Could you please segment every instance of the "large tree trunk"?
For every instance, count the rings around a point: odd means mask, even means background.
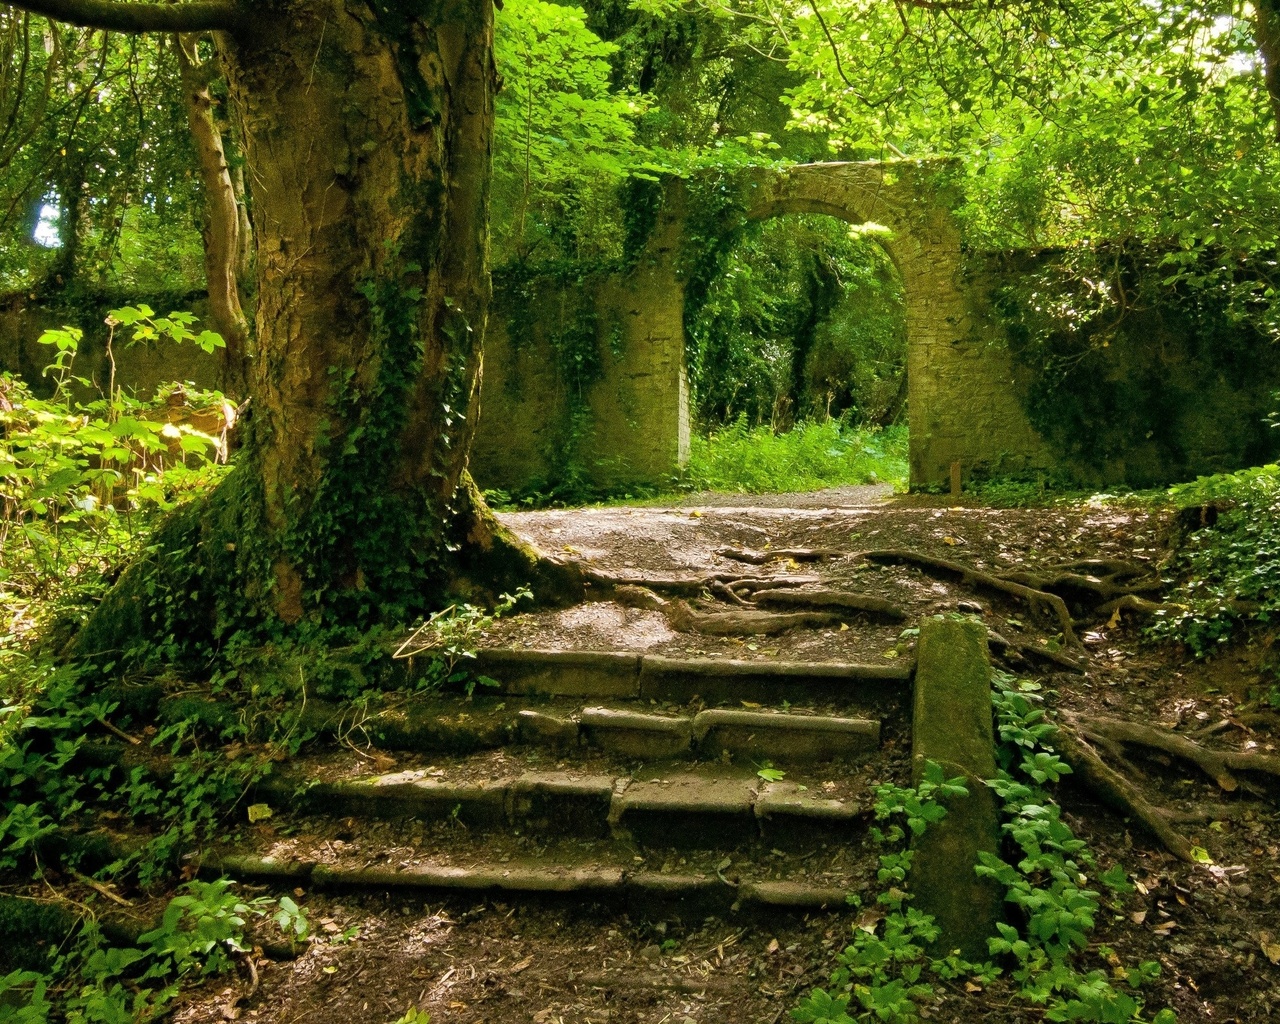
[[[490,0],[445,0],[429,17],[412,15],[415,5],[310,0],[290,17],[274,19],[249,41],[222,41],[230,93],[243,141],[253,203],[258,298],[247,461],[264,517],[259,528],[275,613],[291,624],[309,612],[353,610],[368,603],[413,606],[430,587],[430,573],[443,552],[445,515],[466,464],[489,296],[486,217],[493,107],[492,9]]]
[[[350,624],[411,617],[434,606],[459,565],[501,569],[503,560],[527,573],[537,562],[492,525],[477,527],[488,511],[467,486],[460,490],[476,414],[483,337],[489,296],[487,208],[494,84],[491,0],[445,0],[439,5],[305,0],[283,17],[255,19],[254,33],[217,37],[252,190],[257,282],[256,337],[243,451],[231,475],[205,505],[175,516],[161,531],[149,557],[131,568],[81,633],[75,649],[82,655],[114,649],[129,634],[173,635],[179,646],[265,619]]]

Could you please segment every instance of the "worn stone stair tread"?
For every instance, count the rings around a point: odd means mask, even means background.
[[[254,799],[279,807],[376,820],[454,820],[469,827],[509,828],[601,838],[622,830],[646,845],[669,838],[673,844],[715,846],[723,836],[742,842],[761,834],[857,825],[868,813],[862,778],[847,779],[838,796],[814,782],[810,786],[798,781],[766,782],[755,776],[713,764],[643,778],[599,772],[528,770],[489,778],[449,780],[420,768],[353,779],[309,780],[304,776],[273,776],[257,786]]]
[[[661,715],[597,707],[583,708],[578,719],[581,737],[587,742],[610,752],[642,758],[657,758],[687,756],[693,749],[693,717]]]
[[[826,689],[862,684],[891,686],[909,683],[914,669],[913,663],[876,664],[824,661],[761,661],[714,658],[676,658],[627,652],[603,652],[532,648],[491,647],[476,651],[475,668],[497,679],[506,693],[521,695],[578,696],[655,699],[685,699],[694,694],[710,699],[765,693],[781,685],[802,688],[823,684]]]
[[[744,877],[731,878],[713,870],[661,871],[608,862],[607,856],[589,863],[565,864],[530,861],[484,862],[464,865],[426,858],[396,867],[353,862],[328,863],[318,858],[209,853],[202,859],[203,871],[246,879],[276,880],[327,887],[386,889],[400,888],[468,892],[492,891],[513,894],[574,894],[601,899],[620,898],[647,903],[691,902],[700,908],[747,909],[751,907],[800,910],[843,909],[855,882],[835,886],[829,878],[818,884],[798,878],[784,879]]]

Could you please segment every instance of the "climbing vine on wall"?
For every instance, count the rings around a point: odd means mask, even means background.
[[[1279,440],[1263,421],[1274,389],[1280,384],[1280,355],[1254,323],[1238,316],[1230,289],[1193,287],[1167,276],[1163,251],[1134,245],[1040,253],[999,262],[996,269],[1005,283],[994,291],[994,305],[1019,368],[1023,400],[1032,423],[1059,454],[1071,474],[1094,484],[1119,480],[1136,485],[1183,479],[1275,459]],[[1241,267],[1242,278],[1254,272]]]

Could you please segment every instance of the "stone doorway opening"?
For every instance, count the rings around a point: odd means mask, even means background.
[[[719,272],[685,309],[685,325],[691,408],[697,431],[716,431],[737,423],[753,428],[765,426],[780,434],[804,425],[835,421],[847,434],[891,431],[905,453],[907,400],[907,343],[906,300],[902,279],[885,247],[887,228],[828,215],[784,213],[747,222],[721,261]]]

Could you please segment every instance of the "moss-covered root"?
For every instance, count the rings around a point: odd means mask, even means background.
[[[975,620],[932,618],[922,619],[918,644],[913,723],[913,771],[918,784],[928,762],[940,763],[947,777],[964,776],[969,796],[949,799],[947,818],[928,828],[915,844],[915,855],[909,884],[918,908],[934,917],[941,931],[938,946],[940,953],[958,949],[967,959],[981,961],[987,955],[987,940],[1001,916],[1003,895],[993,883],[974,874],[980,852],[998,854],[1000,830],[998,807],[993,793],[984,782],[996,776],[990,682],[991,672],[985,626]]]
[[[246,493],[244,469],[236,468],[209,494],[195,498],[166,517],[140,556],[132,562],[67,645],[63,654],[76,661],[122,661],[121,656],[137,645],[167,645],[173,652],[198,650],[215,642],[215,637],[266,614],[266,567],[255,564],[251,546],[244,543],[246,513],[251,510],[252,493]]]
[[[484,592],[495,596],[503,592],[513,592],[521,586],[529,586],[538,604],[554,607],[561,607],[582,602],[585,598],[585,585],[581,568],[576,562],[559,560],[543,553],[502,524],[488,506],[469,473],[464,472],[456,499],[457,529],[459,544],[455,588],[466,593]]]

